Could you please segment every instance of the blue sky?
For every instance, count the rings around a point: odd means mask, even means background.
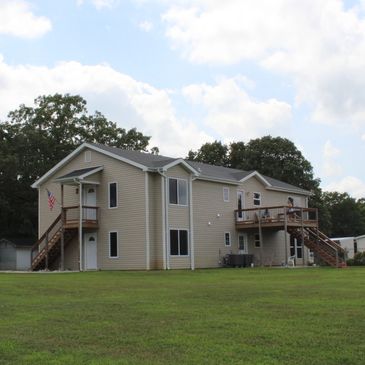
[[[190,149],[196,149],[208,141],[221,140],[226,143],[241,140],[245,141],[268,134],[286,137],[292,140],[312,164],[325,190],[347,191],[357,198],[365,196],[365,1],[311,0],[300,2],[293,0],[258,0],[254,2],[238,0],[79,0],[51,1],[47,0],[0,0],[0,121],[21,103],[31,104],[38,95],[60,92],[82,95],[87,101],[90,113],[98,110],[125,128],[136,127],[145,134],[152,136],[151,146],[158,146],[162,154],[185,157]]]

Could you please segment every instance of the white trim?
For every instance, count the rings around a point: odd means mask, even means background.
[[[110,182],[108,182],[108,195],[107,200],[108,204],[107,207],[109,209],[117,209],[119,205],[118,203],[119,203],[118,195],[119,191],[118,186],[118,182],[114,181]],[[116,184],[116,205],[115,207],[111,207],[110,204],[110,185],[112,184]]]
[[[79,216],[79,267],[80,271],[83,271],[83,207],[82,209],[83,203],[83,189],[82,182],[79,182],[79,211],[80,209]]]
[[[165,248],[166,252],[166,267],[168,271],[170,268],[170,259],[168,243],[169,241],[169,229],[168,231],[169,223],[169,204],[168,200],[169,190],[168,181],[169,181],[168,177],[165,177],[165,230],[166,236],[165,240],[166,246]]]
[[[214,182],[225,184],[233,185],[237,186],[241,185],[240,181],[236,181],[224,179],[209,177],[202,176],[198,176],[197,179],[197,180],[201,180],[205,181]]]
[[[260,249],[261,247],[260,235],[259,233],[255,233],[254,236],[254,248],[256,248]],[[257,247],[256,243],[260,244]],[[256,239],[256,236],[258,236],[258,239]]]
[[[150,226],[149,217],[149,184],[148,180],[149,178],[147,170],[145,173],[145,215],[146,245],[146,270],[150,270],[150,229],[149,224]]]
[[[165,179],[163,175],[161,175],[161,200],[162,220],[162,247],[163,265],[163,269],[165,270],[167,269],[166,260],[166,220],[165,216],[166,214],[165,209],[166,211],[165,198],[165,183],[164,179]]]
[[[119,259],[119,232],[117,230],[113,230],[108,232],[108,258],[111,259]],[[111,256],[111,239],[110,241],[111,236],[109,235],[112,233],[116,233],[116,240],[117,256]]]
[[[179,158],[169,163],[162,168],[164,172],[173,167],[177,165],[181,164],[188,170],[193,174],[196,176],[198,176],[201,174],[196,170],[182,158]]]
[[[188,193],[188,180],[183,178],[172,177],[168,177],[168,187],[167,191],[168,195],[168,201],[169,205],[187,207],[188,205],[189,198]],[[170,180],[177,180],[177,203],[171,203],[170,200]],[[186,185],[186,204],[180,204],[179,200],[179,180],[181,181],[185,181]]]
[[[189,233],[189,229],[183,228],[181,228],[169,227],[168,232],[168,245],[169,251],[168,253],[169,257],[181,257],[185,258],[190,256],[190,250]],[[173,230],[178,231],[178,248],[179,254],[177,255],[171,255],[171,236],[170,232]],[[186,255],[181,255],[180,252],[180,236],[179,232],[182,231],[186,231],[187,233],[187,240],[188,240],[187,244],[187,248],[188,254]]]
[[[260,192],[253,192],[253,202],[252,200],[253,207],[260,207],[262,204],[261,205],[262,201],[262,193]],[[259,198],[255,198],[255,194],[259,194]],[[259,204],[255,204],[255,200],[259,200]]]
[[[37,188],[38,192],[38,240],[41,236],[41,232],[40,230],[41,224],[41,218],[40,220],[41,214],[41,191],[40,187]]]
[[[225,247],[231,247],[231,232],[229,231],[225,231],[224,234],[224,243]],[[227,246],[226,236],[228,233],[229,243]]]
[[[87,150],[89,151],[85,151],[84,154],[84,162],[87,163],[91,162],[91,151]]]
[[[90,148],[90,149],[108,156],[131,165],[141,169],[141,170],[146,171],[149,169],[143,165],[122,157],[95,146],[86,142],[78,147],[72,152],[41,177],[31,185],[32,188],[36,188],[57,171],[61,168],[69,161],[74,157],[79,154],[82,150],[86,148]]]
[[[230,202],[230,188],[225,186],[223,186],[223,201],[226,202]],[[225,191],[229,192],[228,193],[227,195],[228,197],[229,198],[225,199]]]
[[[190,252],[191,270],[195,270],[195,255],[194,248],[195,250],[194,243],[194,231],[193,233],[194,228],[193,223],[194,223],[193,218],[193,206],[192,185],[192,176],[190,176],[189,183],[189,228],[190,238],[189,236],[190,244]]]
[[[248,175],[240,180],[240,182],[244,182],[251,178],[252,177],[256,177],[268,187],[270,187],[272,186],[258,171],[254,171]]]
[[[286,188],[281,188],[272,186],[270,187],[266,187],[267,190],[269,190],[283,192],[295,194],[307,196],[312,196],[313,194],[312,192],[303,190],[298,190]]]

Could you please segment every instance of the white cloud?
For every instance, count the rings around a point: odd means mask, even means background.
[[[365,141],[365,135],[364,133],[361,137],[362,140]]]
[[[153,23],[149,21],[144,21],[140,22],[138,26],[139,26],[140,29],[146,32],[150,32],[153,28]]]
[[[262,0],[252,1],[232,0],[228,1],[214,0],[172,0],[167,3],[168,8],[162,17],[167,27],[166,34],[174,48],[180,51],[184,57],[194,63],[227,64],[235,64],[245,60],[253,60],[268,70],[290,76],[293,80],[296,90],[296,103],[306,103],[312,107],[314,120],[330,124],[347,124],[356,128],[365,125],[365,74],[365,26],[364,7],[357,6],[346,8],[341,0],[309,0],[303,1],[281,0]]]
[[[106,8],[110,9],[118,5],[119,4],[119,0],[90,0],[90,1],[98,11],[99,10]],[[85,0],[76,0],[76,4],[79,6],[83,5],[85,2]]]
[[[323,153],[323,174],[328,177],[331,176],[337,176],[341,174],[343,170],[341,165],[336,162],[336,157],[340,155],[341,151],[339,149],[332,145],[331,141],[327,140],[324,146]]]
[[[213,139],[203,132],[192,122],[179,120],[176,115],[171,100],[167,91],[136,80],[129,76],[116,71],[107,65],[83,65],[77,62],[63,62],[56,65],[52,68],[23,65],[13,66],[6,64],[0,55],[0,119],[4,119],[8,112],[17,108],[20,103],[31,104],[37,96],[58,93],[81,94],[88,102],[90,111],[99,110],[109,118],[125,128],[131,128],[136,127],[145,134],[152,136],[150,147],[155,145],[159,147],[162,154],[184,157],[189,149],[198,149],[205,141]]]
[[[47,18],[43,16],[37,16],[32,13],[28,2],[21,0],[0,0],[0,33],[22,38],[35,38],[43,36],[46,33],[51,30],[52,26],[51,21]]]
[[[273,99],[262,101],[254,100],[241,85],[246,82],[245,78],[239,76],[235,78],[223,79],[218,81],[216,85],[198,84],[194,84],[187,86],[183,89],[183,95],[193,104],[204,108],[206,112],[205,124],[218,134],[227,142],[235,140],[247,140],[261,135],[270,133],[279,134],[290,128],[291,116],[291,106],[284,102]]]
[[[349,193],[352,196],[358,199],[363,198],[365,197],[365,183],[361,180],[356,177],[350,176],[348,176],[336,182],[331,183],[325,187],[324,188],[325,191],[336,191],[344,193],[345,192]]]

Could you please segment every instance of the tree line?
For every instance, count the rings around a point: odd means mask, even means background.
[[[149,148],[150,137],[135,129],[126,130],[109,120],[101,113],[97,111],[93,114],[89,114],[86,101],[80,96],[55,94],[47,96],[41,96],[36,99],[33,106],[20,105],[18,109],[11,111],[5,121],[0,122],[0,235],[5,237],[20,236],[37,237],[37,192],[30,185],[55,165],[84,141],[93,142],[123,148],[158,153],[158,147]],[[312,165],[302,154],[290,140],[279,137],[266,136],[261,138],[253,139],[248,142],[235,142],[227,145],[218,141],[203,144],[197,151],[189,151],[187,159],[249,171],[256,170],[263,174],[311,191],[310,206],[319,208],[321,229],[331,236],[351,236],[365,233],[365,199],[355,199],[346,193],[324,192],[320,189],[320,180],[314,177]]]

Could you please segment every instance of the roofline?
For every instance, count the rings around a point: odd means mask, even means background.
[[[232,180],[216,178],[204,176],[201,175],[197,177],[197,180],[201,180],[213,182],[224,183],[234,185],[240,185],[240,183],[241,182]]]
[[[147,167],[143,165],[122,157],[105,150],[86,142],[84,142],[72,152],[63,159],[47,172],[31,185],[32,188],[37,188],[46,180],[56,172],[62,167],[69,161],[81,152],[84,148],[89,148],[95,151],[103,154],[126,163],[141,169],[143,171],[148,171]]]
[[[240,182],[244,182],[252,177],[256,177],[268,187],[270,187],[272,186],[258,171],[254,171],[248,175],[240,180],[238,181]]]
[[[287,188],[283,188],[272,186],[270,187],[266,187],[267,190],[279,191],[280,192],[285,192],[298,194],[308,196],[312,195],[312,193],[310,191],[302,190],[291,189]]]
[[[198,176],[201,174],[183,159],[181,158],[179,158],[163,166],[162,167],[163,171],[166,171],[171,168],[177,165],[181,164],[192,173],[196,176]]]
[[[96,166],[94,169],[87,172],[83,174],[78,176],[62,178],[58,178],[53,181],[57,182],[61,182],[70,180],[74,180],[74,179],[78,178],[81,180],[85,179],[84,178],[89,176],[93,174],[103,170],[105,168],[102,166]]]

